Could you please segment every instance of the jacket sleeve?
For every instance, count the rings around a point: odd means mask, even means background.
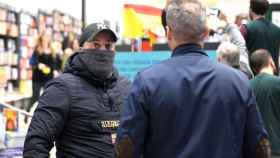
[[[38,58],[37,53],[38,52],[34,51],[29,61],[29,64],[33,67],[37,67],[38,65]]]
[[[149,104],[147,100],[148,95],[145,86],[144,78],[143,80],[139,74],[135,79],[132,85],[130,92],[129,92],[127,101],[124,107],[124,110],[122,114],[120,126],[118,130],[117,138],[117,142],[116,149],[117,157],[122,158],[140,158],[146,136],[148,119],[148,108],[147,108]]]
[[[53,69],[59,71],[61,71],[62,63],[61,57],[59,55],[55,55],[57,56],[52,60],[54,60],[53,65]]]
[[[257,105],[255,97],[252,91],[250,89],[250,95],[248,107],[247,112],[247,116],[245,126],[244,141],[242,149],[243,149],[243,158],[255,158],[260,156],[258,148],[261,146],[262,141],[268,139],[268,135],[264,127],[260,114],[257,109]],[[265,155],[264,153],[269,151],[270,150],[269,146],[267,149],[263,151],[263,155]],[[259,158],[266,158],[270,156],[263,156]],[[268,155],[270,153],[266,154]]]
[[[55,141],[60,135],[67,120],[69,109],[69,103],[70,105],[68,90],[64,83],[57,78],[51,81],[46,87],[44,92],[40,98],[38,102],[38,106],[35,111],[30,125],[28,131],[25,141],[24,146],[23,156],[26,158],[49,158],[49,152],[53,146]]]

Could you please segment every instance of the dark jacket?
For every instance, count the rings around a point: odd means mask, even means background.
[[[279,107],[280,99],[280,78],[269,74],[263,73],[258,75],[253,79],[250,82],[256,96],[257,104],[258,102],[258,107],[264,122],[265,127],[268,132],[272,148],[272,153],[275,154],[280,155],[280,105]]]
[[[266,49],[270,52],[277,69],[277,73],[278,71],[279,57],[280,37],[280,28],[269,21],[263,18],[262,18],[255,20],[247,24],[245,28],[247,28],[245,37],[246,43],[247,48],[249,52],[249,54],[252,54],[255,50],[260,49]]]
[[[135,79],[128,97],[128,101],[124,108],[124,113],[121,118],[121,123],[118,130],[117,147],[119,154],[128,155],[132,150],[132,158],[140,158],[141,153],[146,158],[240,158],[242,154],[244,158],[254,158],[256,155],[256,149],[257,143],[262,137],[266,137],[266,133],[261,122],[256,109],[256,102],[249,84],[247,77],[241,72],[212,60],[207,55],[198,45],[192,44],[186,44],[178,47],[174,50],[171,58],[159,64],[153,66],[139,73]],[[119,156],[122,158],[127,158],[130,156]]]
[[[30,64],[32,67],[32,79],[33,81],[42,82],[46,83],[46,82],[50,81],[53,77],[53,72],[55,69],[55,60],[52,56],[52,54],[46,54],[44,53],[40,54],[36,51],[34,51],[30,60]],[[44,64],[50,68],[50,72],[48,74],[44,74],[38,67],[39,63],[40,63]]]
[[[113,151],[116,128],[119,124],[120,110],[127,93],[130,83],[126,78],[119,76],[117,71],[113,72],[113,77],[105,81],[97,78],[91,75],[88,70],[84,68],[80,62],[75,53],[70,59],[65,71],[60,77],[56,78],[48,83],[44,92],[39,101],[39,103],[32,119],[24,145],[24,157],[29,158],[47,158],[55,141],[57,150],[57,158],[108,158],[113,157]]]

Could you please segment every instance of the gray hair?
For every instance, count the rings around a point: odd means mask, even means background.
[[[229,42],[222,42],[219,46],[217,50],[217,54],[220,61],[221,62],[225,64],[235,68],[239,68],[240,66],[240,52],[239,48],[235,45]]]
[[[206,23],[206,10],[198,0],[171,0],[171,1],[167,7],[167,14],[166,18],[168,27],[172,30],[174,35],[173,34],[174,39],[178,42],[199,42],[203,41],[204,36],[203,35],[205,32],[207,28]]]

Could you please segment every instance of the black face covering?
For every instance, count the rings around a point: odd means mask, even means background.
[[[82,63],[88,70],[91,73],[96,77],[100,79],[107,79],[111,77],[113,72],[113,65],[115,52],[108,50],[89,49],[84,49],[80,51],[79,52],[79,58]]]

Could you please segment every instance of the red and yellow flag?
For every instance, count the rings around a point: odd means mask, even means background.
[[[164,35],[164,31],[162,27],[161,20],[161,15],[162,9],[160,8],[155,7],[147,5],[135,4],[125,4],[124,7],[123,18],[124,16],[124,37],[131,38],[137,38],[150,35],[144,33],[148,32],[152,32],[153,34],[160,35]]]
[[[152,36],[154,41],[154,37],[161,37],[165,36],[165,33],[161,23],[161,13],[167,1],[168,0],[126,0],[124,5],[123,14],[124,29],[123,36],[127,38],[140,38],[144,36],[148,36],[152,34],[157,36]],[[199,0],[203,3],[208,7],[214,7],[221,1],[219,0]],[[149,34],[145,33],[149,32]]]

